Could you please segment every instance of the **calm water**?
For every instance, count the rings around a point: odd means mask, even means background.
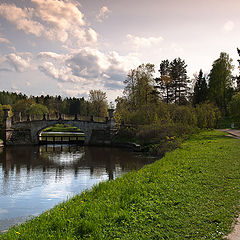
[[[144,165],[154,161],[153,159],[145,158],[136,153],[130,152],[124,149],[109,148],[70,146],[65,146],[55,145],[57,146],[25,147],[8,147],[0,151],[0,231],[7,229],[14,224],[22,222],[30,217],[35,216],[74,195],[92,187],[95,184],[101,181],[106,181],[110,179],[114,179],[134,169],[139,169]]]

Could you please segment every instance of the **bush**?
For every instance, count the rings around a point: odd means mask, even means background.
[[[232,119],[238,124],[240,124],[240,92],[237,93],[233,96],[231,101],[229,105],[229,108]]]
[[[220,111],[217,107],[210,103],[203,103],[205,104],[200,104],[196,106],[196,110],[197,126],[200,128],[208,128],[213,129],[211,128],[216,128],[218,120],[220,119],[221,115]]]

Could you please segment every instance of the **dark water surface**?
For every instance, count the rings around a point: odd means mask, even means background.
[[[124,149],[95,147],[67,146],[61,146],[59,145],[53,146],[20,147],[10,147],[0,150],[0,231],[6,230],[11,226],[17,223],[21,223],[30,217],[35,216],[74,195],[92,187],[94,184],[121,176],[125,173],[135,169],[139,169],[146,164],[153,162],[153,159],[144,157],[139,154],[128,151]]]

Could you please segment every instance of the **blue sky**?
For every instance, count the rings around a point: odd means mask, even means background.
[[[165,59],[171,60],[177,57],[184,58],[188,67],[188,76],[193,79],[193,74],[202,68],[205,73],[209,72],[212,64],[222,51],[229,53],[235,66],[235,73],[238,73],[237,55],[236,48],[240,46],[239,42],[240,36],[239,28],[240,24],[239,14],[240,2],[233,0],[171,0],[167,1],[159,0],[125,0],[119,1],[113,0],[0,0],[0,90],[17,91],[30,95],[37,95],[44,94],[82,97],[87,97],[90,89],[100,89],[107,92],[109,100],[113,100],[122,93],[124,80],[129,70],[136,67],[140,64],[149,62],[155,64],[157,73],[160,62]]]

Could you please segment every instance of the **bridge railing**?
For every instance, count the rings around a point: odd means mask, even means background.
[[[103,118],[105,117],[86,116],[81,116],[77,114],[73,115],[59,114],[52,114],[34,115],[24,115],[17,113],[19,114],[15,114],[12,118],[12,122],[14,123],[21,122],[43,120],[41,121],[48,120],[75,120],[86,121],[101,122],[105,122],[109,119],[107,117]]]

